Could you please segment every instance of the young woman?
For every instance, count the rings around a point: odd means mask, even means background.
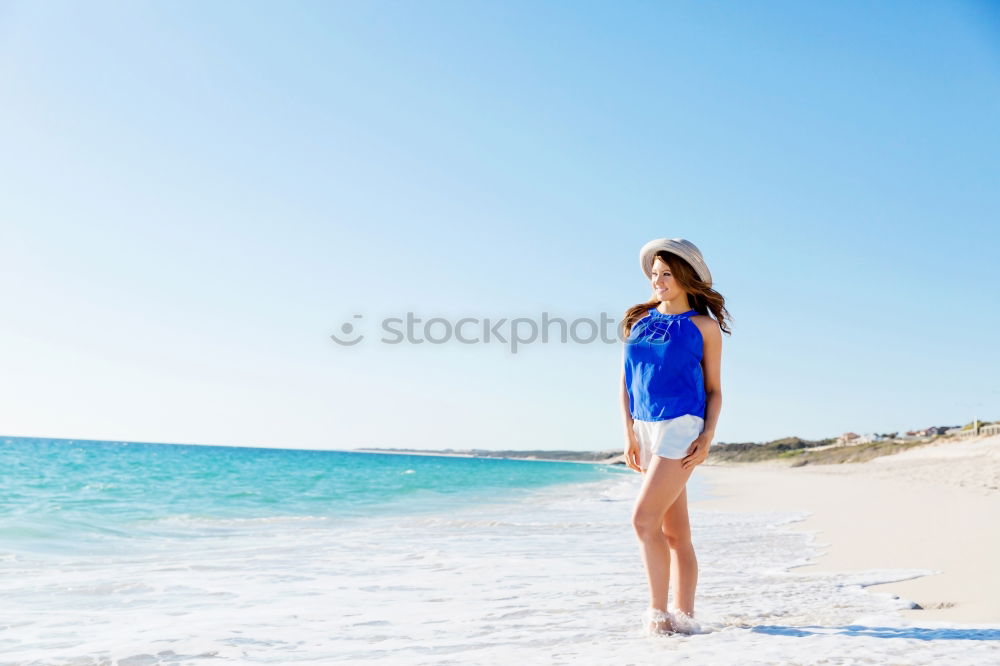
[[[685,485],[695,466],[706,460],[721,410],[720,364],[722,332],[729,334],[724,298],[711,288],[712,276],[698,248],[687,240],[662,238],[651,241],[640,250],[640,264],[654,291],[650,301],[628,308],[623,321],[624,341],[621,398],[626,437],[625,464],[645,476],[633,510],[632,520],[647,573],[651,601],[646,613],[645,628],[650,633],[696,632],[701,629],[694,619],[694,597],[698,574],[697,561],[691,540]],[[673,586],[674,607],[667,611],[668,590]]]

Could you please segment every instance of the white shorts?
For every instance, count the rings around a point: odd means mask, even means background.
[[[681,459],[685,457],[691,444],[703,432],[704,420],[696,415],[687,414],[671,419],[656,421],[645,421],[633,420],[633,431],[636,435],[640,446],[640,467],[643,471],[648,468],[653,454],[670,459]]]

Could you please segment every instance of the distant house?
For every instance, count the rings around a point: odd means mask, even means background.
[[[839,436],[836,441],[837,444],[844,445],[853,444],[860,436],[856,433],[850,432],[846,432]]]
[[[932,426],[920,430],[912,431],[912,434],[922,437],[934,436],[943,434],[951,427],[947,426]]]

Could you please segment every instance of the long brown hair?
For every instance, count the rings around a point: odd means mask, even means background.
[[[653,256],[664,261],[678,284],[686,291],[690,309],[696,310],[699,314],[713,316],[725,334],[732,334],[726,322],[733,320],[725,307],[725,298],[700,278],[694,268],[685,260],[672,252],[660,251]],[[657,306],[661,301],[654,295],[649,301],[631,306],[627,309],[622,323],[623,339],[627,339],[634,324],[647,315],[649,309]]]

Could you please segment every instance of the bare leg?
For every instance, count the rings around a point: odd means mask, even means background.
[[[670,585],[673,590],[674,607],[693,617],[695,593],[698,577],[698,564],[691,538],[690,526],[688,512],[686,487],[667,511],[662,524],[662,531],[667,541],[670,554]]]
[[[684,490],[693,468],[684,469],[680,459],[671,459],[653,455],[648,468],[633,511],[632,522],[641,546],[641,552],[646,569],[650,591],[650,607],[665,611],[669,589],[670,573],[670,557],[667,539],[662,530],[662,525],[668,510]]]

